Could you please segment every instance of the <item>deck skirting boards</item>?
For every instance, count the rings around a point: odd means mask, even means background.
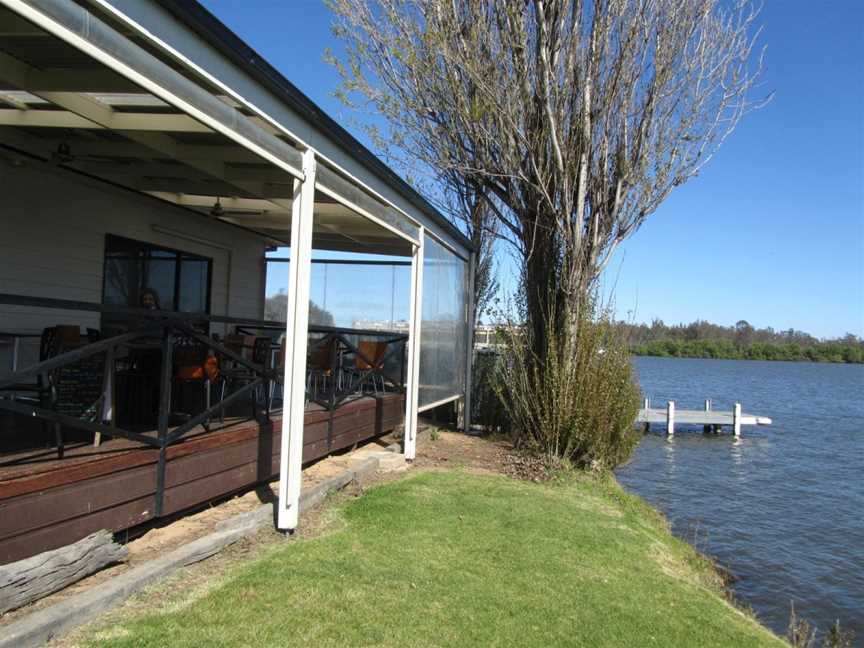
[[[146,586],[169,576],[181,568],[208,558],[237,541],[253,534],[273,520],[274,506],[270,502],[251,512],[243,513],[217,524],[215,532],[182,546],[164,556],[135,567],[105,583],[67,599],[57,604],[35,612],[7,626],[0,626],[0,648],[29,648],[37,646],[93,619],[122,603],[134,593]],[[300,500],[300,513],[308,511],[325,499],[327,495],[372,474],[378,469],[378,458],[371,457],[340,473],[303,491]]]

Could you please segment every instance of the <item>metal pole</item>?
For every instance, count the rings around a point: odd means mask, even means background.
[[[390,321],[390,327],[393,328],[395,327],[395,293],[396,279],[395,266],[391,266],[391,293],[390,298],[391,298]]]
[[[416,455],[416,443],[418,404],[420,345],[422,310],[422,294],[425,228],[420,227],[420,245],[415,247],[412,254],[409,329],[406,392],[406,409],[404,425],[403,444],[404,453],[407,460],[413,460]]]
[[[473,365],[474,339],[475,313],[474,293],[475,279],[476,251],[469,256],[467,286],[466,320],[467,329],[466,369],[464,405],[462,412],[462,429],[466,432],[470,432],[472,419],[471,415],[472,401]]]
[[[173,331],[169,325],[165,325],[163,329],[162,350],[162,367],[160,387],[160,397],[158,419],[158,437],[160,445],[156,479],[155,510],[156,518],[163,514],[167,444],[167,433],[170,420],[171,392],[173,373],[173,348],[174,340]]]
[[[286,342],[280,470],[277,525],[279,529],[288,530],[296,529],[299,518],[305,402],[305,386],[306,358],[308,343],[308,325],[316,163],[314,151],[310,149],[303,154],[304,180],[294,182],[294,198],[292,203],[291,240],[288,289],[289,293],[285,330]]]

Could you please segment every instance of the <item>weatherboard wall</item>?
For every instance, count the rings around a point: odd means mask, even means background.
[[[0,292],[101,303],[105,236],[112,234],[188,252],[212,258],[211,314],[258,318],[263,315],[264,241],[262,237],[229,225],[217,222],[157,200],[34,161],[26,160],[23,167],[0,165]],[[0,305],[0,332],[39,332],[45,327],[63,323],[99,328],[99,314]],[[0,346],[0,375],[8,371],[10,349]],[[21,348],[31,354],[37,345],[32,341]],[[36,359],[22,354],[20,367]]]

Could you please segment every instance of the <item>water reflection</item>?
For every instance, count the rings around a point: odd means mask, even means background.
[[[744,463],[744,442],[742,438],[733,436],[731,443],[730,457],[731,457],[733,465],[739,469],[743,467]]]

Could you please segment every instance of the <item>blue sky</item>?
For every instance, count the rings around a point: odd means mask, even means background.
[[[836,336],[851,332],[864,336],[864,46],[864,2],[857,0],[828,0],[818,3],[801,0],[767,0],[762,15],[764,44],[768,47],[762,90],[776,93],[771,104],[748,117],[698,178],[678,189],[624,246],[607,271],[606,285],[615,285],[618,312],[643,322],[658,317],[671,324],[700,318],[727,325],[746,318],[753,326],[804,330],[820,336]],[[346,109],[331,94],[340,81],[334,70],[322,60],[325,48],[340,49],[330,34],[330,13],[319,0],[204,0],[204,4],[326,111],[359,136],[352,123],[368,118]]]

